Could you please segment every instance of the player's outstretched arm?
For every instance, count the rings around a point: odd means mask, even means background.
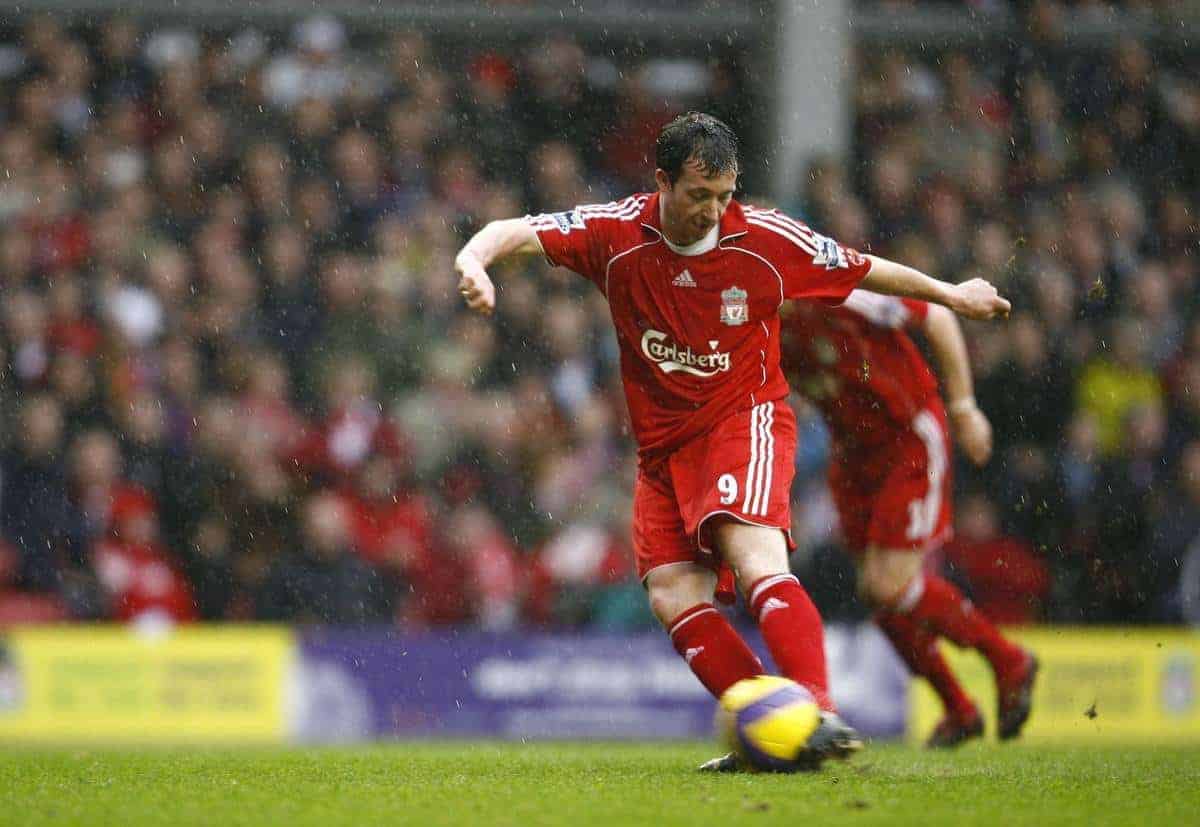
[[[876,256],[868,256],[872,265],[870,270],[859,286],[876,292],[918,299],[944,306],[967,318],[983,320],[1007,316],[1011,306],[987,280],[977,278],[958,284],[952,284],[935,279],[907,266]]]
[[[947,308],[931,304],[922,328],[939,369],[945,387],[947,402],[946,408],[955,439],[968,458],[977,465],[983,465],[990,457],[992,449],[992,428],[987,418],[978,407],[974,396],[973,381],[966,343],[957,317]]]
[[[493,262],[514,254],[531,254],[540,253],[542,249],[534,230],[526,220],[519,218],[491,221],[470,239],[455,257],[455,268],[460,276],[458,290],[469,308],[489,316],[495,308],[495,288],[486,270]]]

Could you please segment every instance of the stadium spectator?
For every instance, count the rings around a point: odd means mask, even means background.
[[[239,592],[238,573],[234,570],[237,560],[229,527],[224,521],[210,516],[199,521],[184,559],[185,570],[193,591],[198,617],[204,620],[243,620],[249,618],[248,596]]]
[[[3,460],[4,476],[0,512],[4,537],[11,543],[13,582],[31,591],[52,592],[58,587],[60,570],[80,559],[83,527],[82,518],[70,496],[69,481],[61,454],[64,428],[62,410],[53,397],[34,395],[24,400],[16,421],[22,438],[9,448]]]
[[[293,459],[300,468],[328,483],[341,484],[371,457],[381,455],[397,460],[406,455],[405,436],[386,413],[375,395],[375,375],[364,357],[352,353],[331,358],[320,371],[325,376],[324,418],[314,425],[302,441]]]
[[[1110,454],[1119,452],[1123,441],[1123,424],[1129,412],[1139,405],[1161,406],[1163,401],[1161,384],[1158,377],[1148,368],[1146,331],[1132,318],[1127,317],[1114,322],[1108,354],[1096,357],[1083,367],[1077,390],[1079,407],[1094,414],[1099,428],[1101,449]]]
[[[19,587],[20,553],[8,543],[0,539],[0,628],[23,623],[56,623],[68,619],[68,610],[54,593],[32,592]]]
[[[337,19],[326,16],[315,16],[296,25],[293,34],[294,51],[280,55],[269,62],[265,70],[265,87],[269,99],[276,107],[289,108],[308,98],[332,99],[340,97],[346,90],[350,81],[341,53],[346,41],[344,26]]]
[[[196,605],[188,582],[179,569],[174,554],[159,541],[158,522],[153,503],[148,496],[125,496],[115,502],[111,514],[112,534],[96,544],[91,556],[91,562],[108,603],[111,616],[118,621],[144,622],[153,620],[180,623],[197,619]]]
[[[611,628],[628,627],[635,619],[644,625],[648,617],[644,610],[633,610],[624,599],[625,593],[620,587],[629,580],[631,551],[625,539],[628,529],[606,522],[601,514],[599,519],[583,519],[569,523],[538,550],[530,570],[528,611],[531,621],[548,624],[574,621],[578,623],[590,622]]]
[[[298,548],[280,547],[255,597],[257,618],[263,620],[291,620],[310,623],[355,624],[379,623],[391,619],[392,596],[378,573],[355,555],[350,547],[351,537],[347,509],[333,494],[316,494],[303,503]]]
[[[354,548],[363,559],[389,574],[400,575],[417,560],[430,555],[434,529],[434,515],[431,503],[419,492],[415,491],[401,479],[402,473],[399,461],[381,454],[370,459],[355,474],[352,486],[343,490],[341,496],[349,514]]]

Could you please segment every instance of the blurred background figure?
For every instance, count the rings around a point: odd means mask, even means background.
[[[295,547],[280,550],[267,572],[256,598],[257,618],[264,620],[292,620],[304,623],[314,623],[359,625],[386,621],[390,618],[391,600],[382,577],[353,553],[348,510],[333,494],[323,493],[312,496],[302,504],[301,521]]]

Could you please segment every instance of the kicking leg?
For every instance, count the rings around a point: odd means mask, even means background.
[[[768,648],[782,674],[809,689],[824,710],[835,711],[829,692],[822,622],[818,611],[803,588],[789,570],[784,535],[780,530],[725,520],[713,526],[714,537],[723,559],[732,567],[745,594],[747,605],[757,621]]]
[[[826,758],[845,758],[862,748],[862,742],[856,731],[839,717],[829,692],[821,617],[806,592],[789,570],[785,537],[781,530],[726,520],[713,525],[715,541],[724,561],[729,564],[743,588],[747,603],[757,620],[768,649],[783,675],[809,689],[822,710],[821,723],[809,742],[808,749],[815,768]]]

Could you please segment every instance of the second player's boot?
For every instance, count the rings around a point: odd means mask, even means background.
[[[1002,672],[997,670],[996,674],[998,735],[1001,740],[1008,740],[1018,736],[1030,716],[1032,706],[1033,690],[1039,666],[1036,656],[1027,651],[1023,651],[1024,659],[1018,666],[1012,667]]]
[[[981,737],[985,731],[982,716],[976,711],[972,716],[965,718],[960,715],[949,713],[937,724],[925,744],[928,749],[943,749],[957,747],[969,740]]]

